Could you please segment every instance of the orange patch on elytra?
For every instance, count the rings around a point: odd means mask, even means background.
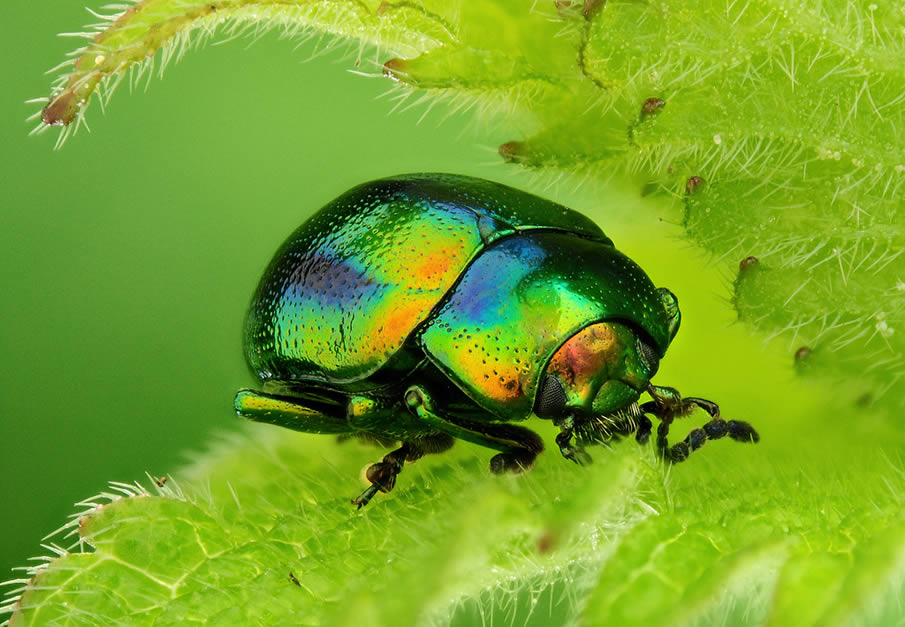
[[[427,254],[418,261],[411,269],[413,276],[423,282],[421,288],[428,290],[433,290],[444,285],[449,282],[448,273],[449,275],[451,268],[457,269],[462,265],[460,260],[442,249],[433,253]]]
[[[378,335],[380,343],[384,345],[394,345],[407,336],[421,320],[424,315],[430,308],[434,300],[429,294],[419,298],[410,298],[404,301],[394,301],[388,305],[389,312],[381,316],[379,311],[372,320],[381,320],[382,324],[375,331]]]

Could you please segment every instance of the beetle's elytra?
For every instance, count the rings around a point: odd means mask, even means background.
[[[581,463],[589,459],[582,445],[632,434],[643,444],[651,434],[650,414],[660,419],[656,447],[667,461],[681,461],[707,440],[727,436],[740,441],[758,441],[757,432],[745,422],[721,420],[717,404],[700,398],[682,398],[675,389],[649,384],[681,321],[676,297],[666,288],[656,288],[641,268],[621,253],[589,218],[558,204],[494,182],[450,174],[413,174],[373,181],[352,189],[324,207],[290,236],[267,267],[253,298],[245,326],[246,358],[264,390],[240,390],[235,401],[236,411],[246,418],[312,433],[353,434],[402,444],[367,471],[371,486],[352,502],[362,507],[379,491],[390,491],[405,461],[448,449],[457,437],[497,450],[489,465],[494,473],[529,469],[544,445],[534,431],[511,423],[535,416],[552,420],[562,430],[555,440],[565,458]],[[671,447],[666,440],[671,421],[698,407],[711,414],[711,421]],[[638,404],[645,391],[653,400]]]

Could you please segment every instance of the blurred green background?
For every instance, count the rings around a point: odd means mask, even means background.
[[[197,50],[131,95],[125,81],[105,114],[95,102],[87,114],[92,133],[83,131],[54,153],[55,129],[29,139],[25,118],[37,108],[22,101],[47,94],[51,77],[43,75],[79,42],[54,36],[92,21],[80,2],[6,2],[0,22],[4,86],[0,114],[3,238],[0,254],[2,385],[9,395],[0,415],[0,521],[0,580],[13,576],[9,569],[40,553],[40,539],[61,525],[78,501],[103,490],[108,480],[145,480],[144,472],[167,476],[193,457],[217,433],[240,424],[230,408],[234,390],[252,383],[242,360],[240,331],[245,308],[260,273],[277,246],[310,213],[347,188],[371,178],[410,171],[453,171],[493,178],[551,197],[595,216],[622,249],[644,266],[658,284],[671,286],[683,303],[683,328],[658,379],[723,401],[726,415],[756,407],[757,399],[737,373],[744,367],[768,372],[773,392],[806,403],[792,377],[787,346],[765,348],[737,324],[726,299],[736,259],[716,266],[678,239],[677,216],[665,203],[641,205],[640,191],[629,187],[613,192],[601,203],[598,189],[561,183],[550,187],[501,163],[494,146],[520,136],[516,122],[476,128],[468,115],[447,119],[439,106],[419,125],[424,107],[387,115],[393,102],[377,98],[392,86],[386,79],[354,76],[348,56],[334,51],[307,63],[317,50],[311,42],[297,48],[273,34],[250,46],[243,40]],[[744,398],[745,406],[725,405],[726,398]]]

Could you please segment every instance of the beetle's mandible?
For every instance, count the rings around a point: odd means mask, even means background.
[[[500,451],[489,462],[493,473],[527,470],[544,447],[535,432],[512,423],[534,416],[550,420],[561,429],[555,440],[564,457],[581,464],[590,460],[583,446],[633,434],[640,444],[649,440],[652,428],[649,414],[660,420],[655,444],[667,461],[680,462],[707,440],[727,436],[743,442],[759,440],[749,423],[721,419],[718,404],[649,383],[681,323],[677,299],[667,288],[656,288],[642,269],[617,249],[596,224],[583,215],[558,204],[503,185],[471,177],[445,174],[413,174],[378,180],[358,186],[328,204],[292,234],[270,262],[253,297],[245,327],[245,351],[250,368],[262,383],[262,391],[240,390],[235,399],[236,412],[247,418],[310,433],[351,434],[401,445],[367,470],[371,486],[352,502],[362,507],[379,491],[390,492],[405,462],[450,448],[457,437]],[[666,440],[671,422],[698,408],[709,413],[711,420],[671,447]],[[645,391],[652,400],[638,403]]]

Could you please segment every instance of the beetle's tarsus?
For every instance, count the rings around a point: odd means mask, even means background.
[[[590,465],[593,461],[593,458],[581,447],[568,447],[568,449],[561,449],[562,456],[580,466]]]
[[[556,442],[564,458],[569,460],[579,465],[589,465],[593,460],[580,444],[577,446],[572,446],[572,440],[574,433],[574,420],[570,417],[560,425],[561,431],[556,437]]]
[[[399,448],[384,456],[382,461],[369,466],[366,472],[366,477],[372,484],[351,502],[357,505],[359,510],[375,496],[378,491],[386,493],[391,491],[395,485],[396,477],[401,471],[406,460],[414,461],[424,455],[421,450],[409,443],[404,443]]]
[[[544,448],[543,443],[539,436],[529,429],[515,425],[473,421],[450,414],[440,413],[431,407],[431,398],[426,391],[418,386],[413,386],[407,390],[404,399],[411,412],[423,420],[432,428],[446,435],[449,440],[437,440],[441,446],[451,446],[452,437],[458,438],[501,451],[491,459],[490,467],[491,473],[498,474],[509,472],[523,472],[533,467],[536,457]]]
[[[635,436],[636,441],[640,444],[644,444],[649,440],[652,429],[652,422],[648,417],[643,415],[638,418],[638,427]]]
[[[760,437],[752,425],[743,421],[731,420],[727,422],[728,428],[728,434],[731,439],[742,442],[748,442],[755,443],[759,442]]]
[[[371,499],[375,496],[379,489],[379,488],[376,484],[372,484],[356,498],[351,500],[352,504],[356,505],[359,510],[370,502]]]

